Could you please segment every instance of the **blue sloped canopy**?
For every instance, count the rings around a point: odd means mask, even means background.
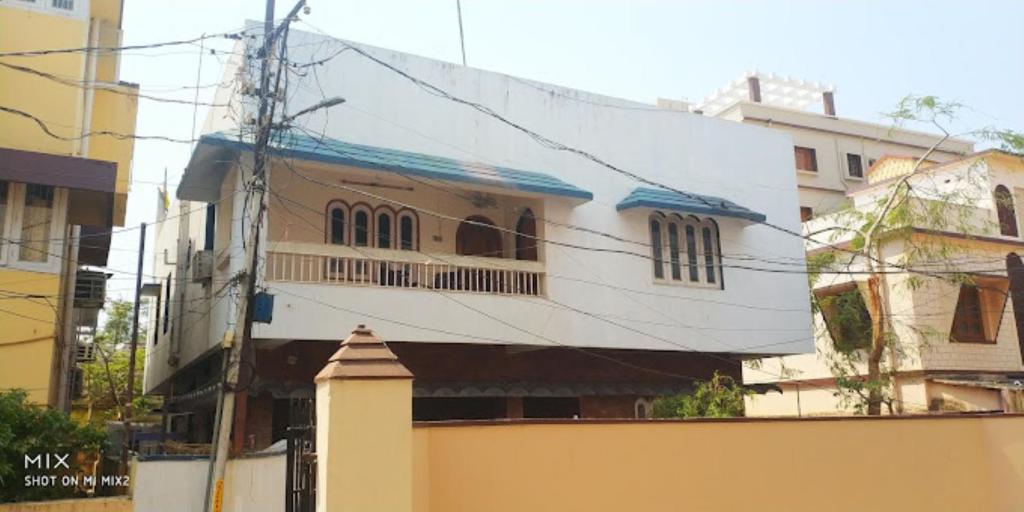
[[[620,211],[633,208],[651,208],[698,214],[745,219],[754,222],[762,222],[766,220],[765,214],[754,211],[722,198],[713,196],[690,193],[683,195],[672,191],[652,188],[640,187],[635,189],[625,198],[617,204],[616,209]]]
[[[586,201],[594,199],[592,193],[565,182],[554,176],[538,172],[499,167],[406,151],[351,143],[329,138],[315,138],[295,132],[286,132],[271,141],[271,152],[276,155],[303,160],[342,165],[439,180],[503,188],[548,195],[560,196]],[[200,146],[204,145],[239,150],[251,150],[251,144],[239,141],[237,136],[223,131],[202,136]]]

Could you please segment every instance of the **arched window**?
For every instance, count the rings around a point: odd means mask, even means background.
[[[639,398],[634,402],[635,418],[640,419],[644,419],[653,417],[653,401],[645,398]]]
[[[352,228],[353,230],[351,239],[354,246],[366,247],[370,245],[370,235],[372,231],[371,212],[367,206],[363,205],[355,205],[352,209]]]
[[[672,221],[668,223],[668,236],[670,256],[670,262],[671,278],[676,281],[681,281],[681,275],[679,233],[679,223]]]
[[[995,189],[994,194],[994,198],[999,224],[1001,234],[1005,236],[1018,236],[1017,220],[1012,195],[1008,189],[1002,185],[998,185]]]
[[[516,226],[516,235],[515,239],[516,247],[516,260],[538,261],[538,253],[537,249],[539,242],[537,238],[536,220],[531,209],[526,209],[521,215]]]
[[[649,225],[651,240],[652,259],[655,278],[661,279],[664,278],[664,265],[663,252],[662,229],[662,222],[663,218],[659,213],[656,216],[652,216],[649,221]]]
[[[347,245],[347,226],[348,208],[343,202],[335,201],[328,205],[327,231],[329,244]]]
[[[711,221],[707,220],[703,222],[701,242],[704,262],[704,281],[708,284],[716,284],[718,281],[718,272],[719,268],[718,259],[718,252],[717,229]]]
[[[408,210],[404,210],[399,213],[398,217],[399,249],[413,251],[418,249],[418,218],[415,212]]]
[[[667,262],[670,272],[671,280],[686,284],[716,286],[721,287],[721,260],[717,224],[711,219],[702,220],[692,216],[684,217],[674,214],[666,217],[656,211],[649,219],[649,225],[655,278],[664,278],[666,259],[663,255],[667,248],[669,255]]]
[[[698,251],[697,247],[696,232],[696,228],[692,222],[688,222],[685,227],[687,264],[688,277],[691,282],[699,282],[700,280],[697,256]]]
[[[460,255],[469,255],[502,258],[502,239],[501,234],[490,219],[477,215],[466,218],[457,228],[456,237],[456,252]]]
[[[379,207],[376,212],[376,227],[375,246],[379,248],[389,249],[394,248],[394,242],[395,238],[394,233],[395,227],[393,211],[386,207]]]

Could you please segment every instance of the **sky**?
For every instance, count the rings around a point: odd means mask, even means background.
[[[761,1],[461,0],[468,66],[647,103],[660,97],[698,101],[751,70],[835,85],[838,116],[878,122],[907,94],[933,95],[965,104],[954,131],[996,127],[1024,131],[1024,4],[1018,1]],[[452,62],[461,63],[456,0],[308,0],[310,11],[294,28],[311,31],[310,26],[337,37]],[[263,20],[264,0],[124,0],[124,46],[185,39],[240,29],[247,19]],[[146,94],[194,101],[196,86],[220,82],[224,55],[208,53],[210,49],[230,50],[231,40],[211,40],[203,46],[187,45],[125,53],[121,63],[121,80],[138,83]],[[136,141],[126,228],[156,219],[157,189],[166,173],[172,192],[191,153],[191,145],[158,141]],[[204,108],[142,100],[135,133],[189,139],[197,136],[206,114]],[[136,269],[138,229],[114,235],[109,267],[125,271]],[[132,298],[134,278],[117,273],[108,286],[111,298]],[[213,88],[199,88],[198,102],[212,101]],[[278,0],[278,17],[291,8],[293,0]],[[145,255],[146,274],[152,267],[152,250]],[[152,247],[152,229],[146,246]]]

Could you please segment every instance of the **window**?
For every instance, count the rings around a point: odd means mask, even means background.
[[[329,215],[329,224],[330,243],[334,245],[345,245],[347,236],[346,223],[346,210],[343,205],[338,204],[333,206],[330,210]]]
[[[206,217],[204,237],[204,250],[213,250],[215,238],[216,214],[216,204],[211,203],[207,205],[206,212]]]
[[[521,215],[516,226],[516,260],[537,261],[539,240],[537,238],[536,220],[532,211],[527,208]]]
[[[1008,189],[1003,185],[999,185],[995,188],[994,195],[994,200],[1001,234],[1006,236],[1018,237],[1018,232],[1016,216],[1012,195]]]
[[[653,400],[642,398],[637,398],[634,405],[635,418],[640,419],[653,418]]]
[[[657,219],[652,218],[650,221],[651,245],[652,249],[652,259],[654,267],[654,274],[656,278],[660,279],[664,277],[663,258],[662,254],[663,250],[662,245],[662,223]]]
[[[679,253],[680,253],[678,225],[677,223],[670,223],[668,228],[669,240],[670,260],[671,276],[673,280],[677,281],[681,280],[681,270]]]
[[[59,270],[65,234],[66,190],[51,186],[0,181],[0,264],[36,271],[54,272]]]
[[[691,282],[699,282],[699,275],[697,263],[697,245],[694,225],[687,224],[685,228],[686,236],[686,249],[687,257],[688,277]]]
[[[161,290],[156,296],[155,314],[152,314],[155,318],[156,327],[154,333],[160,332],[161,326],[161,322],[162,300],[163,293]],[[155,334],[152,338],[155,346],[159,343],[160,336]],[[161,283],[161,288],[163,286]]]
[[[871,317],[862,294],[855,282],[822,289],[815,290],[815,295],[827,329],[832,339],[833,345],[836,350],[845,353],[870,347],[873,329]]]
[[[710,219],[701,220],[694,217],[683,218],[677,215],[665,216],[657,211],[649,220],[653,269],[655,279],[666,279],[666,263],[668,267],[669,282],[721,287],[721,267],[717,225]],[[668,258],[664,257],[667,250]]]
[[[858,154],[847,153],[847,166],[848,176],[852,178],[863,178],[863,169],[861,156]]]
[[[413,251],[418,249],[418,218],[415,212],[408,210],[403,210],[399,215],[399,249]]]
[[[354,206],[352,210],[352,219],[353,225],[352,242],[354,246],[365,247],[370,246],[371,220],[371,214],[368,208],[364,206]]]
[[[24,262],[45,263],[50,255],[51,224],[53,215],[55,196],[55,191],[53,186],[29,184],[25,189],[20,236],[19,260]]]
[[[813,209],[810,207],[800,207],[800,214],[801,222],[807,222],[813,218]]]
[[[985,276],[973,278],[973,284],[962,284],[960,289],[950,335],[951,341],[963,343],[995,343],[1010,284],[1007,278]]]
[[[171,293],[171,286],[173,274],[169,273],[166,279],[163,318],[163,325],[162,332],[166,335],[169,329]]]
[[[6,240],[4,237],[7,232],[6,226],[8,214],[8,210],[9,184],[5,181],[0,181],[0,262],[5,261],[5,244]]]
[[[715,256],[717,252],[715,249],[718,240],[714,240],[712,232],[710,228],[706,226],[702,228],[702,250],[704,255],[705,275],[705,281],[709,284],[713,284],[717,282],[716,273]]]
[[[394,232],[394,215],[392,211],[386,207],[379,207],[376,214],[376,234],[375,243],[377,248],[389,249],[393,248]]]
[[[816,149],[796,146],[794,147],[795,153],[796,168],[799,170],[817,173]]]
[[[52,7],[59,9],[71,11],[74,10],[74,0],[51,0]]]

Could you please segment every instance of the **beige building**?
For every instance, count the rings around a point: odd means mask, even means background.
[[[831,212],[844,205],[847,191],[863,187],[868,168],[883,156],[920,156],[942,139],[938,135],[903,129],[896,129],[890,124],[879,124],[839,117],[836,112],[834,87],[755,72],[736,80],[703,101],[697,109],[706,115],[744,123],[770,127],[789,133],[793,137],[795,166],[798,183],[801,217],[806,220],[813,216]],[[937,162],[945,162],[973,152],[973,142],[957,139],[948,139],[928,159]],[[816,105],[821,111],[813,111]]]
[[[907,412],[984,411],[1024,411],[1024,271],[1019,254],[1024,251],[1019,206],[1024,198],[1024,158],[991,149],[924,169],[910,179],[916,205],[923,208],[942,200],[947,218],[963,219],[949,226],[913,225],[909,237],[894,237],[882,246],[883,260],[897,266],[913,252],[925,248],[950,250],[949,256],[920,258],[910,266],[929,271],[930,275],[897,271],[881,276],[884,311],[900,341],[900,350],[887,353],[882,367],[893,369],[895,377],[892,392],[895,407]],[[865,306],[867,276],[855,272],[864,266],[839,250],[851,241],[849,234],[830,239],[818,234],[819,245],[808,246],[809,255],[834,250],[840,272],[822,274],[813,287],[821,307],[814,317],[816,353],[761,359],[760,370],[744,369],[745,383],[774,385],[781,391],[760,395],[748,402],[748,416],[821,415],[849,412],[850,408],[835,396],[836,387],[830,365],[836,360],[837,348],[848,347],[865,355],[870,342],[870,316]],[[847,194],[855,209],[869,212],[900,177],[913,169],[913,158],[881,159],[867,174],[865,187]],[[842,301],[860,309],[864,328],[843,328],[834,305]],[[825,215],[804,224],[804,233],[817,233],[852,222],[839,215]],[[954,271],[970,277],[963,285],[949,281]],[[863,375],[863,365],[855,365]]]

